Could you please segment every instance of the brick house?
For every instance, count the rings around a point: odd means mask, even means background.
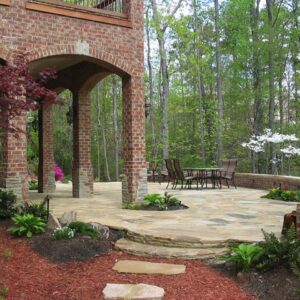
[[[58,78],[49,83],[49,88],[60,92],[66,89],[72,91],[74,107],[73,138],[73,197],[85,197],[93,194],[93,176],[91,160],[91,137],[90,92],[99,81],[111,74],[117,74],[122,78],[123,100],[123,158],[124,162],[122,199],[127,203],[141,199],[147,192],[145,145],[144,83],[143,38],[143,0],[90,0],[86,1],[42,0],[0,0],[0,62],[9,61],[15,51],[29,52],[31,73],[36,74],[43,68],[53,66],[57,69]],[[3,156],[0,163],[0,187],[12,189],[24,200],[28,200],[28,171],[26,155],[26,135],[17,138],[10,134],[6,134],[3,147]],[[39,192],[50,193],[55,190],[54,171],[52,120],[52,107],[45,105],[39,110],[39,133],[40,137],[39,158]],[[26,129],[27,116],[25,114],[13,120],[21,128]]]

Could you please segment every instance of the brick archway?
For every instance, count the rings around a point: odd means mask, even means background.
[[[48,57],[70,55],[81,55],[95,60],[95,63],[99,62],[99,63],[103,62],[117,68],[121,77],[133,75],[134,69],[126,61],[109,53],[104,47],[94,46],[89,46],[87,50],[81,50],[75,45],[61,45],[57,46],[50,47],[37,49],[33,51],[29,52],[29,58],[30,62],[36,61],[42,59],[44,59]]]

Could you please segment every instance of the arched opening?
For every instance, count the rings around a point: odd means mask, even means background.
[[[92,149],[92,162],[95,182],[104,182],[119,181],[123,163],[123,159],[121,151],[122,121],[122,83],[120,78],[116,75],[110,75],[98,83],[93,89],[91,93],[92,99]]]
[[[138,90],[142,85],[142,77],[136,82],[125,72],[119,68],[101,60],[83,55],[60,55],[40,59],[32,62],[29,69],[33,75],[38,77],[40,71],[45,68],[54,67],[57,72],[57,78],[46,84],[49,89],[57,90],[64,98],[68,98],[68,104],[61,107],[53,107],[42,105],[39,114],[39,192],[50,193],[55,190],[54,171],[55,162],[63,169],[67,180],[71,179],[72,173],[73,198],[90,197],[93,193],[93,179],[104,181],[115,181],[119,179],[120,173],[124,173],[123,192],[123,201],[134,201],[138,194],[142,196],[146,188],[145,172],[144,129],[144,103],[143,94]],[[122,142],[124,157],[121,158],[121,131],[125,137]],[[72,112],[72,117],[69,124],[65,114]],[[124,162],[124,167],[121,172],[122,162]],[[134,118],[133,114],[140,115]]]

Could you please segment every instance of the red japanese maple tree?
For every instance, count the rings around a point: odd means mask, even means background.
[[[54,91],[50,90],[45,87],[47,81],[56,78],[56,73],[54,69],[43,69],[36,80],[29,72],[27,55],[21,54],[16,54],[12,60],[12,62],[0,66],[0,131],[7,131],[16,133],[22,131],[13,124],[12,119],[21,115],[24,111],[37,110],[39,109],[41,103],[47,103],[49,104],[60,103],[60,100],[58,96]]]

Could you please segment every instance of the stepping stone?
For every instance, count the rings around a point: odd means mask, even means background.
[[[103,291],[104,299],[107,300],[120,300],[124,299],[129,300],[129,299],[134,300],[162,300],[164,295],[164,289],[156,286],[144,284],[107,284]]]
[[[170,264],[160,263],[154,263],[142,261],[120,260],[114,265],[113,270],[115,270],[120,273],[124,273],[147,274],[154,274],[173,275],[185,273],[186,267],[183,265]]]

